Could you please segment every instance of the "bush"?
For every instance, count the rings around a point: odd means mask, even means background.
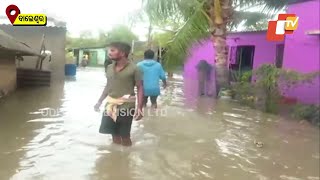
[[[246,72],[240,75],[235,74],[235,79],[239,80],[232,86],[233,92],[233,97],[241,103],[251,107],[257,108],[269,113],[277,113],[280,109],[280,101],[282,96],[281,91],[281,87],[283,91],[284,90],[291,88],[300,83],[307,83],[319,75],[319,72],[304,74],[288,70],[280,69],[274,65],[270,64],[265,64],[258,69],[253,72]],[[252,84],[250,81],[253,74],[255,79]]]
[[[318,105],[309,105],[297,104],[293,109],[293,117],[304,120],[306,120],[318,126],[320,125],[320,106]]]
[[[68,52],[65,57],[66,59],[66,64],[74,64],[75,63],[74,58],[73,52]]]
[[[238,82],[233,83],[231,90],[233,98],[238,100],[241,104],[243,104],[252,108],[253,108],[257,107],[255,106],[257,98],[256,98],[254,90],[253,85],[250,81],[250,79],[252,75],[252,71],[248,71],[240,75],[241,74],[236,75],[236,78]]]

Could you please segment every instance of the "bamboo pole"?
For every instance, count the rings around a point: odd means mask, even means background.
[[[36,64],[36,69],[40,69],[40,71],[42,67],[42,63],[43,57],[42,56],[39,56]],[[42,55],[41,52],[44,51],[45,51],[45,47],[44,42],[45,38],[45,34],[43,34],[41,42],[40,51],[40,53],[38,54]]]

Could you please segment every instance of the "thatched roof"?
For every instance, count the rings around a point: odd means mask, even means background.
[[[31,48],[26,44],[15,39],[11,36],[5,33],[4,31],[0,30],[0,52],[12,53],[23,56],[40,56],[40,54]]]

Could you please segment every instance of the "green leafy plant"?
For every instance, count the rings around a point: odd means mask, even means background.
[[[265,111],[271,113],[277,113],[280,108],[279,107],[280,101],[282,96],[281,92],[288,90],[300,84],[307,83],[311,83],[315,77],[320,75],[320,73],[318,72],[303,74],[292,70],[284,69],[278,69],[275,65],[271,64],[265,64],[255,71],[257,88],[258,88],[264,92],[260,95],[263,99]]]
[[[239,83],[234,85],[233,87],[234,97],[236,99],[242,104],[248,106],[252,108],[255,108],[256,106],[256,98],[255,93],[254,93],[252,84],[248,82],[242,82],[244,83]]]
[[[263,65],[255,72],[256,78],[256,86],[261,90],[259,95],[264,103],[264,111],[270,113],[277,113],[279,105],[281,95],[280,90],[278,84],[278,80],[280,76],[280,72],[281,70],[272,65]]]
[[[230,76],[232,81],[235,82],[249,82],[251,79],[252,75],[252,71],[247,71],[241,72],[237,70],[230,70]]]
[[[252,71],[247,71],[243,73],[242,74],[240,77],[240,82],[250,82],[252,75]]]
[[[253,86],[254,86],[250,81],[250,79],[252,75],[252,71],[248,71],[241,74],[239,72],[235,72],[236,80],[237,80],[233,85],[231,89],[232,89],[232,96],[233,98],[238,100],[240,103],[250,107],[255,108],[256,99],[254,90]]]
[[[98,37],[93,36],[93,33],[90,31],[84,31],[80,33],[80,37],[71,37],[69,34],[66,39],[66,47],[69,48],[91,47],[101,47],[105,46],[109,43],[115,41],[120,41],[125,42],[131,44],[134,39],[134,41],[138,40],[138,36],[132,32],[130,28],[124,25],[115,25],[111,30],[107,31],[103,31],[101,30]]]
[[[293,109],[293,117],[300,119],[306,120],[312,123],[313,124],[317,124],[315,125],[320,126],[320,106],[318,105],[311,105],[297,104]]]
[[[230,71],[230,77],[232,82],[239,82],[241,77],[241,75],[239,71],[231,70]]]
[[[281,110],[280,105],[280,101],[282,97],[281,92],[287,90],[296,86],[302,83],[311,83],[315,77],[320,75],[320,73],[316,72],[307,74],[303,74],[290,70],[279,69],[275,65],[269,64],[265,64],[258,69],[251,72],[246,72],[241,75],[238,82],[233,85],[233,90],[234,98],[240,101],[240,103],[253,107],[257,108],[269,113],[278,113],[279,110]],[[252,75],[254,80],[253,83],[249,83]]]
[[[68,52],[66,55],[66,64],[74,64],[75,62],[74,61],[74,57],[73,52]]]

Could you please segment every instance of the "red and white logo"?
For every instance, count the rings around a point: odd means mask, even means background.
[[[298,26],[298,23],[299,17],[298,17],[294,14],[279,14],[278,19],[279,20],[273,21],[269,21],[267,33],[267,40],[270,41],[283,41],[286,34],[293,34],[294,30],[296,30]]]

